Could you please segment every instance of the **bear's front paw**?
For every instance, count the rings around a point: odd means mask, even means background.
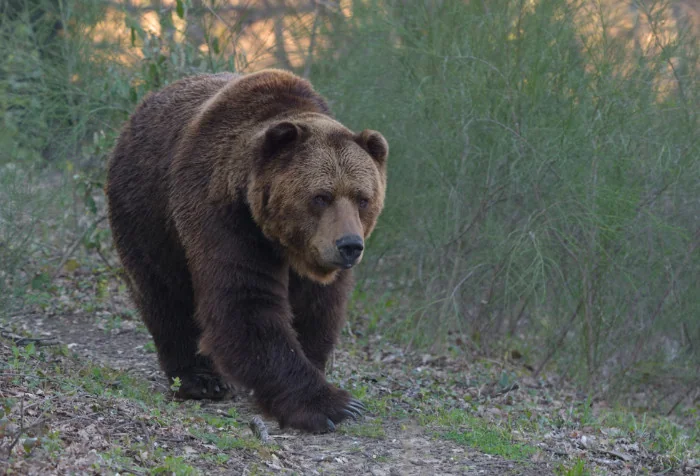
[[[290,427],[314,433],[325,433],[335,431],[335,425],[349,418],[355,420],[361,417],[366,408],[359,400],[352,398],[348,392],[329,385],[319,391],[313,392],[302,392],[287,399],[286,404],[282,404],[276,411],[281,428]]]
[[[171,385],[175,377],[180,378],[180,386],[175,391],[175,397],[179,399],[193,399],[198,400],[202,399],[221,400],[233,398],[233,389],[222,380],[220,376],[208,370],[202,369],[189,369],[191,370],[178,372],[169,378]]]

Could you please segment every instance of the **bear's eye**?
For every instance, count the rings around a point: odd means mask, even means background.
[[[358,207],[361,209],[366,209],[369,203],[369,200],[367,199],[361,198],[363,199],[359,199],[358,203]]]
[[[331,204],[333,198],[332,195],[325,193],[324,193],[316,195],[313,199],[313,204],[318,207],[322,207],[320,208],[326,207]]]

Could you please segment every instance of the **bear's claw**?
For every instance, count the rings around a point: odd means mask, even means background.
[[[340,413],[346,417],[355,420],[359,419],[358,418],[358,414],[351,411],[347,409],[343,409]]]
[[[348,402],[348,407],[352,409],[354,411],[360,416],[367,410],[364,404],[360,401],[356,399],[351,399],[349,403]]]
[[[290,427],[314,433],[326,433],[335,431],[337,425],[347,419],[358,420],[363,414],[365,407],[361,402],[351,397],[347,392],[328,385],[311,398],[306,397],[305,401],[293,394],[275,408],[268,407],[268,413],[277,416],[281,428]],[[266,402],[258,402],[264,407]],[[284,404],[288,402],[292,404],[288,406]],[[299,403],[300,399],[303,403]]]
[[[366,410],[366,407],[359,401],[355,399],[351,399],[348,403],[346,407],[340,413],[345,416],[356,420],[360,418]]]

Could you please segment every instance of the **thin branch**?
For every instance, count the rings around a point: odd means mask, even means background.
[[[308,79],[310,74],[311,66],[313,62],[313,53],[315,46],[318,27],[322,16],[321,9],[320,5],[315,1],[317,0],[312,0],[312,4],[314,5],[314,20],[312,26],[306,60],[303,75],[304,78]]]
[[[280,14],[274,15],[274,20],[275,52],[274,54],[279,66],[291,71],[292,67],[288,55],[285,48],[284,27],[284,22],[285,16],[281,11]],[[269,0],[265,0],[266,9],[272,9],[272,7]],[[284,6],[284,0],[278,0],[278,5]]]
[[[97,218],[95,222],[90,226],[88,226],[85,230],[72,244],[66,251],[62,257],[60,262],[56,267],[52,276],[52,280],[55,280],[60,274],[64,265],[73,254],[78,246],[89,232],[93,230],[96,226],[108,217],[104,215]]]
[[[20,426],[15,438],[9,446],[7,450],[7,456],[10,456],[14,447],[15,447],[24,431],[24,394],[21,399],[20,408]]]
[[[97,254],[106,266],[108,270],[113,271],[115,271],[114,270],[113,266],[109,263],[109,261],[104,255],[101,250],[99,246],[95,247],[95,249]]]
[[[248,25],[263,20],[271,19],[289,12],[289,7],[283,4],[276,6],[270,5],[265,1],[265,7],[257,8],[244,4],[229,4],[215,8],[218,14],[234,13],[240,16],[243,21]],[[164,9],[153,6],[136,6],[132,4],[125,4],[119,1],[105,1],[105,3],[112,8],[119,10],[124,10],[131,14],[140,14],[153,11],[160,13],[164,11],[173,12],[175,3],[173,1],[173,6]],[[293,9],[300,13],[308,13],[314,11],[315,7],[311,1],[303,5],[299,5]],[[214,11],[208,5],[204,4],[208,11]]]
[[[584,303],[584,298],[582,297],[579,301],[577,306],[571,315],[568,324],[563,328],[558,340],[545,357],[540,363],[536,369],[533,373],[533,377],[538,377],[543,368],[556,353],[561,346],[565,338],[574,322]]]
[[[0,337],[13,341],[17,346],[25,346],[33,343],[34,344],[39,347],[51,346],[60,345],[60,341],[52,338],[32,338],[19,336],[4,329],[0,327]]]

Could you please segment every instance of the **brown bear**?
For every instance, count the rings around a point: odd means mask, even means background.
[[[361,260],[365,241],[373,229],[384,204],[388,144],[380,133],[368,130],[355,134],[332,118],[327,103],[307,81],[282,70],[265,70],[249,75],[229,74],[201,75],[183,79],[146,98],[125,125],[109,163],[107,186],[109,217],[115,244],[130,282],[134,299],[154,340],[162,368],[169,379],[180,378],[179,397],[220,399],[229,395],[227,383],[236,383],[252,390],[261,409],[284,426],[315,432],[332,431],[340,421],[362,415],[363,404],[327,382],[323,371],[344,324],[347,300],[352,287],[351,268]]]

